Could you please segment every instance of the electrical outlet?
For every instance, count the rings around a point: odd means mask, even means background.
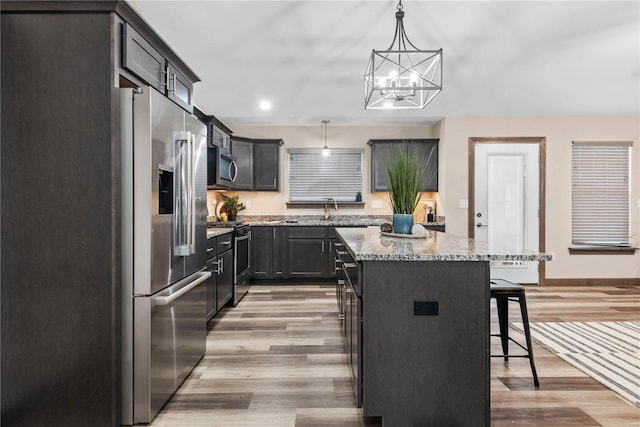
[[[382,202],[379,200],[373,200],[371,203],[371,207],[375,209],[378,209],[382,208]]]
[[[251,200],[248,200],[244,202],[244,204],[247,209],[251,208]]]

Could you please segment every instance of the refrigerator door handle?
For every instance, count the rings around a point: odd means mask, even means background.
[[[176,176],[178,181],[176,196],[174,235],[175,235],[175,245],[174,252],[176,256],[186,256],[190,255],[189,239],[191,239],[190,224],[190,217],[191,205],[189,201],[190,196],[189,177],[191,171],[189,155],[190,149],[191,133],[187,131],[175,131],[174,136],[176,155],[176,165],[179,166]],[[185,148],[187,152],[185,156]]]
[[[191,139],[190,137],[188,146],[189,188],[189,203],[190,209],[188,232],[188,245],[190,254],[195,254],[196,252],[195,248],[196,232],[196,196],[195,192],[196,184],[196,169],[194,152],[194,148],[196,140],[196,135],[191,133]]]
[[[201,273],[200,277],[189,284],[181,288],[177,291],[167,296],[162,296],[152,297],[152,305],[167,305],[171,303],[178,298],[191,290],[206,280],[211,277],[212,273],[209,271]]]

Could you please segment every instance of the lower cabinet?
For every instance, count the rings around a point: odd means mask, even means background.
[[[228,233],[207,240],[207,254],[208,258],[206,262],[207,270],[212,272],[212,276],[206,282],[207,313],[206,317],[207,321],[211,320],[232,297],[233,285],[233,263],[232,234]]]
[[[230,249],[217,256],[218,263],[219,267],[216,273],[217,291],[217,311],[218,311],[231,300],[233,289],[233,251]]]
[[[360,294],[361,266],[354,261],[347,250],[343,250],[342,246],[338,246],[337,257],[337,294],[339,312],[345,344],[345,349],[348,363],[351,369],[354,394],[356,404],[359,408],[362,403],[362,387],[361,383],[362,375],[361,343],[362,331],[362,302]]]
[[[323,227],[311,232],[291,228],[288,243],[289,254],[288,265],[288,277],[326,277],[326,257],[324,231]],[[306,235],[310,237],[295,237]],[[322,237],[317,237],[313,235],[317,234]]]
[[[286,277],[287,253],[288,253],[287,238],[288,227],[284,226],[251,226],[252,239],[251,244],[252,273],[251,278],[265,279],[282,278]]]
[[[338,239],[334,226],[251,226],[252,236],[252,278],[261,279],[292,278],[331,278],[336,277],[336,251]]]

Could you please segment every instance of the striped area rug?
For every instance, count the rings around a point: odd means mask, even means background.
[[[532,339],[550,351],[622,396],[634,404],[640,407],[640,322],[535,322],[530,324]],[[522,332],[522,323],[514,323],[513,325]]]

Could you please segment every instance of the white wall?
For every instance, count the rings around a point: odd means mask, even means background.
[[[441,155],[439,196],[445,210],[447,233],[467,236],[467,218],[468,210],[459,208],[459,200],[468,198],[468,137],[546,137],[546,251],[555,253],[557,260],[546,263],[546,278],[640,278],[640,251],[633,255],[569,255],[568,248],[571,243],[571,141],[633,141],[632,158],[630,230],[632,246],[640,246],[639,200],[640,193],[640,117],[500,118],[483,118],[447,118],[442,121],[440,131],[440,145]]]

